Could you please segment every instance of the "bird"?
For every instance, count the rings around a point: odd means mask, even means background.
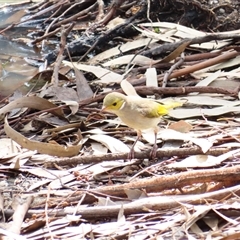
[[[111,92],[104,97],[102,111],[105,112],[109,112],[114,114],[118,116],[122,122],[126,124],[129,127],[134,129],[137,133],[137,137],[130,150],[128,157],[130,159],[134,159],[134,147],[140,138],[142,134],[142,130],[153,129],[155,137],[154,145],[150,154],[150,158],[155,158],[157,149],[157,134],[159,130],[158,124],[160,121],[161,117],[168,114],[168,109],[183,105],[177,102],[170,104],[164,105],[157,101],[153,99],[145,98],[138,96],[128,96],[118,92]]]

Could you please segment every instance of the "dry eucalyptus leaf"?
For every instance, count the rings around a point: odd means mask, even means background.
[[[61,176],[57,178],[55,176],[55,179],[51,181],[52,182],[48,185],[52,188],[50,189],[57,189],[61,188],[62,184],[66,184],[65,185],[70,182],[74,181],[76,178],[77,177],[73,175],[75,174],[65,173],[64,176]]]
[[[130,61],[132,65],[145,66],[147,66],[155,64],[161,62],[158,60],[154,60],[150,58],[140,55],[128,54],[130,55],[121,56],[115,59],[109,60],[109,61],[102,64],[102,66],[107,67],[116,67],[129,64]]]
[[[138,189],[124,189],[124,191],[126,194],[128,198],[128,199],[133,200],[137,199],[146,198],[147,196],[146,192]]]
[[[96,196],[97,201],[96,206],[100,206],[98,207],[105,206],[113,206],[117,204],[108,197],[100,197]]]
[[[185,103],[189,103],[202,106],[204,105],[209,106],[233,106],[240,105],[240,101],[231,101],[225,100],[221,98],[216,97],[212,97],[204,95],[200,95],[196,96],[189,96],[181,98],[173,98],[177,101],[185,101]],[[166,99],[165,100],[166,102]]]
[[[123,76],[107,69],[105,69],[101,67],[89,65],[77,63],[78,62],[75,62],[73,63],[75,67],[83,71],[90,72],[100,79],[101,80],[97,80],[97,82],[106,83],[119,83],[123,78]],[[67,61],[63,61],[63,64],[67,65],[71,67],[72,65],[72,63]]]
[[[213,215],[213,216],[206,217],[202,219],[206,225],[210,227],[210,229],[214,230],[212,231],[214,232],[218,230],[220,221],[218,217]]]
[[[185,38],[189,37],[190,34],[192,36],[195,37],[205,36],[207,34],[201,31],[181,25],[173,23],[167,22],[154,22],[152,23],[140,23],[139,26],[148,27],[158,27],[160,32],[165,32],[166,30],[173,29],[177,30],[175,34],[174,33],[174,37],[175,35],[179,37]]]
[[[35,190],[38,191],[35,189],[39,189],[39,187],[42,187],[46,185],[53,180],[49,179],[43,179],[45,180],[41,180],[35,183],[34,183],[30,186],[29,187],[27,190],[27,191],[31,191]]]
[[[174,60],[181,55],[181,53],[185,51],[186,47],[188,46],[191,41],[188,40],[184,42],[179,46],[172,52],[170,54],[160,61],[161,62],[166,62],[164,63],[171,62],[173,60]]]
[[[195,210],[193,214],[190,214],[187,210],[187,208],[185,208],[187,212],[187,218],[184,224],[183,223],[183,228],[187,230],[188,229],[190,228],[192,232],[193,231],[197,234],[203,234],[202,230],[197,226],[196,222],[200,219],[202,219],[211,209],[212,211],[212,207],[209,203],[209,205],[204,205],[196,206]]]
[[[198,83],[197,82],[196,86],[207,86],[211,84],[214,80],[218,79],[218,77],[220,77],[222,72],[223,71],[219,70],[210,75],[206,78],[202,80]]]
[[[229,61],[225,61],[221,63],[215,65],[208,68],[206,68],[210,71],[215,71],[221,69],[229,68],[234,66],[238,66],[240,63],[240,56],[238,56],[232,59],[227,60]]]
[[[224,61],[224,62],[213,65],[199,70],[194,72],[193,75],[200,77],[205,77],[203,76],[210,73],[208,72],[213,72],[218,70],[220,69],[224,69],[232,67],[237,66],[240,64],[240,58],[238,55],[237,57],[227,60]],[[230,74],[232,73],[224,72],[226,73],[222,73],[221,76],[231,76],[235,75],[234,73]],[[227,51],[224,53],[229,53],[232,51]],[[238,74],[237,78],[239,76]],[[236,70],[235,68],[234,70]]]
[[[41,92],[41,95],[44,96],[51,97],[51,99],[60,101],[64,100],[68,101],[69,100],[74,101],[78,101],[79,99],[76,91],[72,88],[64,87],[55,86],[51,86]]]
[[[73,115],[77,113],[79,108],[79,106],[78,102],[74,101],[61,101],[64,102],[68,107],[69,105],[69,107],[71,110],[71,114]]]
[[[146,86],[149,86],[158,87],[158,83],[157,74],[156,68],[148,68],[145,73],[146,81]],[[152,98],[155,99],[155,95],[147,95],[148,98]]]
[[[55,108],[57,108],[57,105],[54,104],[45,99],[35,96],[31,96],[29,97],[23,97],[11,102],[2,108],[0,110],[0,115],[7,114],[5,113],[9,112],[14,109],[26,107],[41,110],[45,110]],[[64,117],[64,113],[63,113],[62,109],[55,109],[50,112],[60,117]]]
[[[68,157],[75,156],[78,154],[81,148],[81,145],[69,146],[63,146],[56,144],[47,143],[39,142],[32,140],[30,140],[10,127],[8,123],[7,118],[5,118],[4,129],[5,132],[8,137],[17,143],[22,147],[31,150],[35,150],[39,153],[48,154],[52,156]]]
[[[130,82],[125,79],[121,81],[120,85],[124,93],[129,96],[138,96],[140,97],[137,93],[135,89]]]
[[[91,135],[89,138],[96,141],[101,143],[105,146],[111,151],[109,152],[116,153],[129,152],[129,147],[121,141],[117,139],[107,135],[103,135],[97,134],[99,135]]]
[[[221,71],[221,73],[219,77],[210,84],[211,87],[215,82],[220,80],[221,81],[227,82],[232,81],[235,79],[233,78],[239,77],[240,67],[236,68],[234,68],[230,71]],[[207,78],[211,76],[211,75],[215,75],[216,71],[214,72],[206,72],[209,71],[209,68],[205,68],[204,71],[197,71],[191,74],[192,75],[199,79]]]
[[[181,120],[180,121],[173,123],[169,125],[168,129],[170,129],[183,133],[187,133],[191,131],[193,127],[191,124],[186,122],[187,121]]]
[[[175,32],[172,37],[176,37],[182,39],[186,38],[190,38],[206,36],[209,33],[206,33],[181,25],[175,23],[165,22],[155,22],[151,23],[142,23],[138,26],[149,27],[153,28],[157,27],[159,28],[159,32],[163,32],[171,30],[175,30]],[[216,49],[220,49],[225,46],[229,44],[229,42],[225,40],[222,41],[218,40],[220,41],[215,42],[217,41],[206,42],[199,44],[192,44],[191,47],[193,47],[197,49],[210,49],[208,50]],[[223,34],[229,34],[233,32],[223,32],[225,33],[220,33]]]
[[[74,68],[76,79],[76,85],[77,89],[78,101],[80,101],[84,100],[93,96],[93,92],[89,85],[89,84],[86,79],[82,72],[80,71],[75,67]]]
[[[153,144],[154,144],[155,140],[155,136],[154,131],[153,129],[145,129],[147,130],[143,130],[142,133],[142,138],[148,142],[148,143]]]
[[[0,141],[0,159],[9,159],[17,155],[18,153],[19,155],[20,150],[19,145],[10,139],[8,138],[1,138]]]
[[[174,39],[170,37],[172,37],[177,31],[176,29],[169,29],[168,31],[162,32],[160,30],[160,34],[149,30],[144,30],[136,26],[134,26],[135,29],[142,33],[142,35],[143,35],[151,39],[158,40],[158,41],[160,40],[166,42],[174,42]],[[139,26],[143,26],[143,24],[139,24]]]
[[[157,74],[156,68],[148,68],[145,73],[146,81],[146,86],[151,86],[158,87],[158,83]]]
[[[129,223],[126,219],[125,212],[124,203],[126,203],[126,201],[121,201],[122,203],[120,208],[119,208],[116,225],[119,225],[120,227],[125,225]]]
[[[96,142],[89,143],[91,144],[92,151],[93,149],[93,154],[97,155],[102,154],[107,154],[108,150],[109,149],[100,143]]]
[[[238,89],[240,85],[240,82],[236,79],[218,79],[214,81],[209,85],[212,87],[222,88],[233,92],[237,90],[235,89]],[[239,73],[237,73],[238,75],[239,77]]]
[[[23,169],[20,171],[30,173],[40,178],[45,178],[53,180],[57,179],[65,175],[67,175],[70,173],[66,170],[53,170],[35,167],[36,168]]]
[[[173,163],[168,165],[167,167],[172,168],[196,168],[201,167],[199,168],[206,167],[211,167],[219,165],[221,163],[226,160],[230,157],[236,156],[236,154],[239,155],[240,151],[240,149],[238,149],[226,153],[216,157],[215,156],[207,155],[197,155],[191,156],[186,158],[180,162]]]
[[[137,141],[134,147],[134,151],[136,152],[140,152],[144,149],[146,149],[146,144],[142,142],[140,141],[141,140]],[[124,140],[134,143],[136,139],[136,137],[125,136],[124,139]],[[151,136],[149,137],[150,134],[147,133],[147,138],[145,133],[145,135],[142,134],[142,136],[147,142],[149,139],[149,143],[154,143],[154,141],[151,141]]]
[[[73,181],[76,180],[76,177],[74,173],[76,172],[80,175],[78,176],[88,176],[90,175],[88,174],[93,172],[88,168],[93,164],[83,164],[85,165],[78,166],[74,168],[70,169],[69,169],[66,171],[63,170],[58,173],[56,172],[54,180],[52,180],[49,186],[52,188],[50,189],[60,189],[64,183],[66,186],[67,184],[74,183]],[[77,183],[76,181],[75,184]]]
[[[226,106],[222,107],[218,107],[210,109],[203,109],[199,108],[189,109],[174,109],[169,112],[169,116],[170,116],[177,119],[181,119],[194,117],[201,116],[219,116],[228,113],[240,112],[240,107]]]
[[[106,27],[108,30],[115,28],[117,26],[126,22],[126,19],[124,19],[119,17],[115,17],[115,18],[108,22],[108,25],[107,23]]]
[[[160,138],[164,140],[178,140],[189,141],[197,145],[202,149],[203,153],[207,152],[212,146],[213,144],[206,139],[200,138],[195,138],[190,136],[189,134],[183,133],[178,132],[171,129],[165,129],[158,132],[158,138]]]
[[[137,160],[127,161],[129,162],[124,162],[121,160],[115,160],[113,161],[103,161],[103,162],[88,166],[86,167],[85,165],[85,169],[79,170],[78,173],[82,176],[86,175],[87,177],[91,172],[91,176],[96,179],[102,178],[101,177],[101,176],[105,177],[109,175],[109,172],[115,169],[117,169],[134,164]]]
[[[150,38],[139,38],[141,39],[134,40],[130,42],[128,42],[120,46],[115,47],[111,49],[109,49],[97,55],[89,60],[90,65],[91,64],[95,64],[100,62],[106,59],[113,58],[111,57],[115,57],[118,55],[122,55],[122,53],[128,52],[128,51],[142,47],[146,46],[151,40],[151,43],[157,42],[159,40],[154,40]]]

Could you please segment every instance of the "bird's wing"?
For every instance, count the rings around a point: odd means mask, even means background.
[[[152,118],[158,118],[169,113],[168,112],[167,108],[165,108],[165,106],[157,102],[151,100],[147,102],[143,102],[140,104],[138,104],[137,108],[139,113],[145,117]]]

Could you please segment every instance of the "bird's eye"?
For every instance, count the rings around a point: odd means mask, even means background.
[[[111,105],[116,106],[117,104],[117,102],[115,102]]]

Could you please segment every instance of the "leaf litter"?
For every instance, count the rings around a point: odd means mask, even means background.
[[[148,18],[147,14],[140,22],[133,20],[139,16],[134,11],[134,2],[129,9],[133,18],[125,16],[107,25],[108,20],[101,13],[101,1],[92,1],[88,4],[93,8],[98,4],[96,19],[88,26],[72,12],[67,3],[61,3],[65,7],[78,23],[69,34],[68,38],[64,38],[66,31],[59,29],[62,19],[49,20],[54,27],[42,30],[35,28],[30,29],[35,38],[26,34],[26,42],[33,41],[39,48],[48,35],[49,30],[54,38],[56,33],[61,31],[61,44],[43,55],[33,53],[31,47],[27,47],[15,54],[13,50],[1,53],[8,56],[14,64],[10,65],[5,58],[1,59],[2,67],[1,89],[7,89],[0,92],[1,102],[0,110],[1,120],[1,208],[5,216],[2,234],[11,238],[32,239],[91,239],[113,238],[126,239],[200,239],[238,239],[238,220],[236,216],[239,211],[239,127],[239,29],[228,31],[224,27],[226,23],[219,20],[217,9],[209,12],[202,0],[199,4],[183,0],[176,2],[157,1],[159,5],[169,4],[168,8],[176,8],[176,4],[182,4],[185,10],[181,19],[175,19],[177,23]],[[149,156],[153,142],[153,133],[145,131],[136,148],[135,159],[127,159],[129,150],[136,137],[135,132],[122,123],[113,114],[106,114],[101,111],[103,98],[109,91],[119,91],[129,95],[153,98],[163,103],[178,104],[178,108],[171,110],[168,116],[163,117],[159,124],[157,159],[152,160]],[[19,4],[19,10],[14,10],[15,28],[33,20],[33,27],[40,23],[34,20],[43,14],[49,17],[55,10],[58,17],[59,2],[50,1],[51,9],[45,8],[42,1],[35,5],[29,3]],[[205,19],[209,24],[208,28],[202,28],[204,24],[196,26],[196,21],[192,23],[195,29],[180,24],[189,10],[201,10],[201,14],[207,14]],[[114,20],[115,4],[105,6],[109,11],[106,16]],[[138,10],[146,13],[150,3],[145,0]],[[78,13],[84,13],[86,7],[77,2]],[[113,1],[121,7],[129,1]],[[8,86],[9,82],[15,83],[16,76],[20,76],[13,88]],[[65,55],[66,60],[58,62],[57,55],[61,59],[61,53]],[[50,37],[46,48],[55,43]],[[57,70],[54,85],[50,79]],[[29,13],[24,14],[25,4],[29,7]],[[82,36],[74,42],[77,31]],[[14,37],[16,42],[22,41],[19,35]],[[214,21],[209,17],[215,14]],[[129,36],[128,25],[132,31]],[[225,5],[221,5],[223,14]],[[6,27],[11,24],[9,18]],[[29,51],[27,60],[25,51]],[[218,19],[220,24],[214,25]],[[158,92],[151,90],[156,87]],[[182,91],[180,95],[176,88]]]

